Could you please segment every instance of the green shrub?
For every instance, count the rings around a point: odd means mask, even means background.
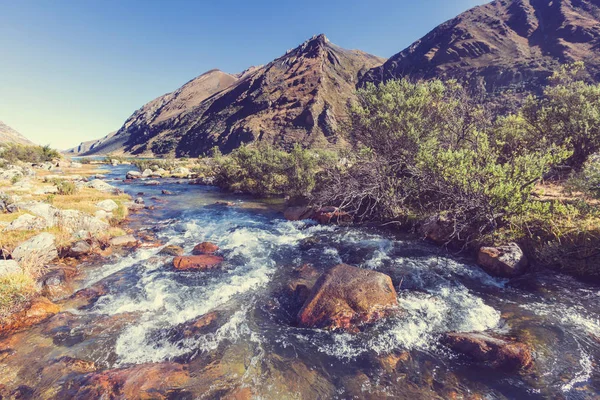
[[[58,194],[61,195],[73,195],[77,192],[77,188],[74,182],[63,180],[59,180],[55,182],[55,184],[58,190]]]
[[[0,157],[13,164],[19,161],[30,163],[39,163],[46,162],[61,158],[61,156],[59,152],[47,146],[24,145],[11,143],[9,144],[3,144],[0,153]]]

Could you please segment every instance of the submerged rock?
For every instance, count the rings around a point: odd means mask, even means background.
[[[187,270],[204,270],[217,268],[224,260],[222,257],[211,255],[197,255],[193,256],[178,256],[173,260],[173,264],[176,269],[184,271]]]
[[[204,242],[195,246],[192,252],[195,255],[212,254],[216,253],[219,249],[217,245],[210,242]]]
[[[353,332],[357,331],[359,326],[366,323],[372,323],[387,315],[398,307],[397,295],[390,277],[386,275],[375,271],[362,269],[340,263],[318,279],[310,295],[298,315],[297,319],[300,326],[313,328],[340,329]]]
[[[110,370],[96,373],[91,373],[81,377],[73,377],[65,383],[56,398],[83,399],[101,398],[112,399],[153,399],[182,398],[180,390],[190,378],[186,367],[180,364],[168,363],[142,364],[127,368]]]
[[[533,363],[533,357],[531,351],[527,345],[521,343],[498,338],[492,336],[484,333],[447,333],[443,339],[443,343],[453,350],[477,361],[488,363],[494,367],[511,371],[530,368]]]
[[[157,186],[161,184],[160,181],[155,180],[151,180],[146,182],[145,181],[145,186]]]
[[[522,274],[528,266],[528,260],[519,246],[515,243],[511,243],[505,246],[495,247],[482,247],[479,251],[477,259],[477,263],[487,272],[491,275],[510,278]]]

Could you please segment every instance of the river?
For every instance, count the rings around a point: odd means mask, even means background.
[[[152,233],[162,245],[181,245],[188,255],[196,244],[207,240],[218,245],[226,261],[224,269],[201,272],[180,272],[170,266],[171,258],[156,255],[162,247],[145,247],[83,267],[76,284],[81,288],[103,285],[107,292],[87,306],[71,308],[66,301],[64,312],[47,322],[10,338],[14,353],[0,362],[10,381],[29,386],[32,398],[64,396],[64,387],[82,379],[86,373],[40,372],[62,357],[92,361],[100,371],[143,364],[169,362],[184,365],[189,377],[166,397],[171,398],[242,398],[242,394],[263,399],[461,398],[508,399],[594,399],[600,397],[600,287],[542,269],[511,281],[493,278],[467,260],[452,256],[434,246],[386,231],[363,228],[318,225],[310,221],[292,222],[283,219],[280,206],[241,195],[224,194],[215,188],[183,184],[165,178],[160,186],[144,186],[142,181],[127,184],[111,179],[125,177],[127,165],[111,168],[107,180],[135,197],[141,191],[147,204],[156,207],[133,215],[131,225],[137,233]],[[341,262],[391,275],[402,312],[354,335],[295,327],[295,314],[286,287],[296,268],[308,262],[321,272]],[[533,346],[535,359],[534,369],[520,373],[506,373],[466,359],[439,344],[443,332],[489,331],[514,337]],[[216,320],[193,333],[184,332],[187,323],[212,312]],[[233,206],[214,205],[222,200],[235,202]],[[173,192],[172,196],[160,195],[163,189]],[[395,364],[389,368],[390,355]]]

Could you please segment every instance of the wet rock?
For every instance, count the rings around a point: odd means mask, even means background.
[[[183,255],[184,251],[182,247],[174,245],[168,245],[163,248],[159,253],[160,255],[179,256]]]
[[[445,244],[449,242],[454,231],[454,227],[452,222],[448,217],[436,215],[429,218],[422,223],[420,227],[420,231],[423,236],[424,237],[440,245]]]
[[[138,171],[129,171],[126,175],[126,179],[132,179],[130,180],[137,179],[138,179],[142,177],[142,173]]]
[[[300,240],[299,244],[299,248],[302,250],[308,250],[312,248],[321,243],[321,239],[319,237],[315,236],[311,236]]]
[[[50,299],[55,300],[68,296],[69,292],[67,285],[67,275],[63,269],[54,269],[49,272],[42,277],[40,281],[42,288],[42,295]]]
[[[144,199],[140,197],[137,197],[134,202],[135,204],[142,205],[144,204]]]
[[[59,256],[55,243],[55,236],[49,233],[44,232],[28,240],[17,247],[12,253],[12,258],[21,264],[33,265],[38,266],[49,263]]]
[[[219,206],[223,206],[230,207],[235,206],[235,202],[227,201],[218,201],[213,204]]]
[[[284,218],[290,221],[297,221],[311,219],[314,217],[315,213],[311,207],[306,207],[300,206],[298,207],[288,207],[284,212]]]
[[[32,231],[45,229],[48,225],[45,219],[28,214],[20,215],[16,220],[12,221],[9,225],[4,228],[4,231],[16,231],[20,230],[25,231]]]
[[[208,328],[214,325],[220,315],[216,312],[211,312],[201,316],[190,322],[185,323],[177,327],[176,330],[181,333],[182,338],[189,338],[193,336],[203,332]]]
[[[155,180],[151,180],[146,182],[145,181],[145,186],[157,186],[161,184],[160,181]]]
[[[81,240],[73,244],[69,250],[68,254],[72,257],[77,258],[83,257],[91,253],[92,251],[92,247],[87,241]]]
[[[111,246],[126,247],[130,247],[135,246],[138,244],[138,240],[132,235],[123,235],[125,236],[121,236],[110,239],[109,243],[110,243]]]
[[[488,273],[493,276],[506,277],[510,278],[522,274],[528,266],[528,260],[519,246],[515,243],[510,243],[509,245],[497,247],[482,247],[479,251],[477,259],[477,263]]]
[[[101,398],[112,399],[156,399],[179,398],[181,389],[190,378],[186,367],[180,364],[172,363],[158,363],[156,364],[141,364],[129,368],[117,369],[88,374],[83,377],[73,377],[65,383],[56,398],[83,399]]]
[[[219,247],[217,245],[210,242],[204,242],[195,246],[192,252],[192,254],[196,255],[213,254],[219,251]]]
[[[108,293],[107,288],[101,284],[97,284],[90,287],[79,290],[70,297],[65,306],[67,308],[72,308],[77,309],[88,306],[92,304],[96,301],[102,296]]]
[[[398,308],[397,295],[390,277],[386,275],[375,271],[362,269],[340,263],[318,279],[310,295],[298,315],[297,319],[300,326],[313,328],[340,329],[352,332],[356,332],[361,324],[376,322]]]
[[[107,212],[111,212],[117,210],[119,207],[117,203],[113,200],[112,199],[108,199],[100,202],[96,204],[96,208],[97,207],[102,210]]]
[[[342,211],[335,207],[323,207],[315,212],[312,218],[321,224],[337,223],[338,224],[348,224],[352,223],[353,219],[349,213]]]
[[[294,270],[294,278],[289,283],[287,287],[288,291],[290,294],[293,303],[300,307],[304,304],[310,295],[313,288],[320,274],[311,264],[305,264]]]
[[[41,375],[67,376],[70,373],[84,374],[97,371],[97,365],[92,361],[78,359],[67,356],[62,357],[53,361],[52,364],[44,368]]]
[[[25,329],[44,321],[59,312],[60,307],[44,297],[40,297],[31,301],[29,305],[23,310],[11,315],[4,320],[0,321],[0,335]]]
[[[211,255],[198,255],[194,256],[178,256],[173,260],[173,264],[176,269],[184,271],[187,270],[204,270],[217,268],[224,261],[222,257]]]
[[[531,351],[527,345],[521,343],[499,338],[483,333],[447,333],[442,340],[443,343],[455,351],[477,361],[487,363],[494,367],[510,371],[514,371],[528,368],[532,366],[533,362],[533,357]]]
[[[153,172],[151,169],[145,169],[142,173],[142,177],[149,177],[153,176],[154,173]]]
[[[17,261],[13,260],[0,260],[0,278],[9,275],[22,273],[23,272],[19,265]]]
[[[164,195],[173,195],[174,193],[168,190],[162,190],[161,194],[162,193]]]

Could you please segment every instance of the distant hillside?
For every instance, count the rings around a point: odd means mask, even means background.
[[[347,103],[353,96],[360,76],[376,65],[382,64],[385,60],[357,50],[346,50],[330,43],[324,35],[318,35],[265,66],[254,67],[238,75],[232,75],[216,70],[212,70],[189,82],[177,91],[155,99],[134,113],[108,142],[114,144],[123,145],[123,152],[134,154],[175,154],[179,156],[195,156],[206,153],[216,145],[226,153],[245,143],[256,141],[267,141],[289,149],[295,142],[309,146],[335,145],[339,141],[338,128],[347,111]],[[91,149],[84,154],[96,154],[105,153],[103,146],[88,145]]]
[[[34,143],[29,140],[12,128],[0,121],[0,143],[15,143],[27,145],[33,145]]]
[[[373,69],[365,76],[364,81],[378,82],[407,76],[414,78],[456,78],[470,84],[471,88],[489,94],[511,89],[518,91],[538,91],[546,82],[549,75],[562,63],[584,61],[592,78],[600,82],[600,0],[498,0],[486,5],[476,7],[439,26],[405,50],[393,56],[383,65]]]

